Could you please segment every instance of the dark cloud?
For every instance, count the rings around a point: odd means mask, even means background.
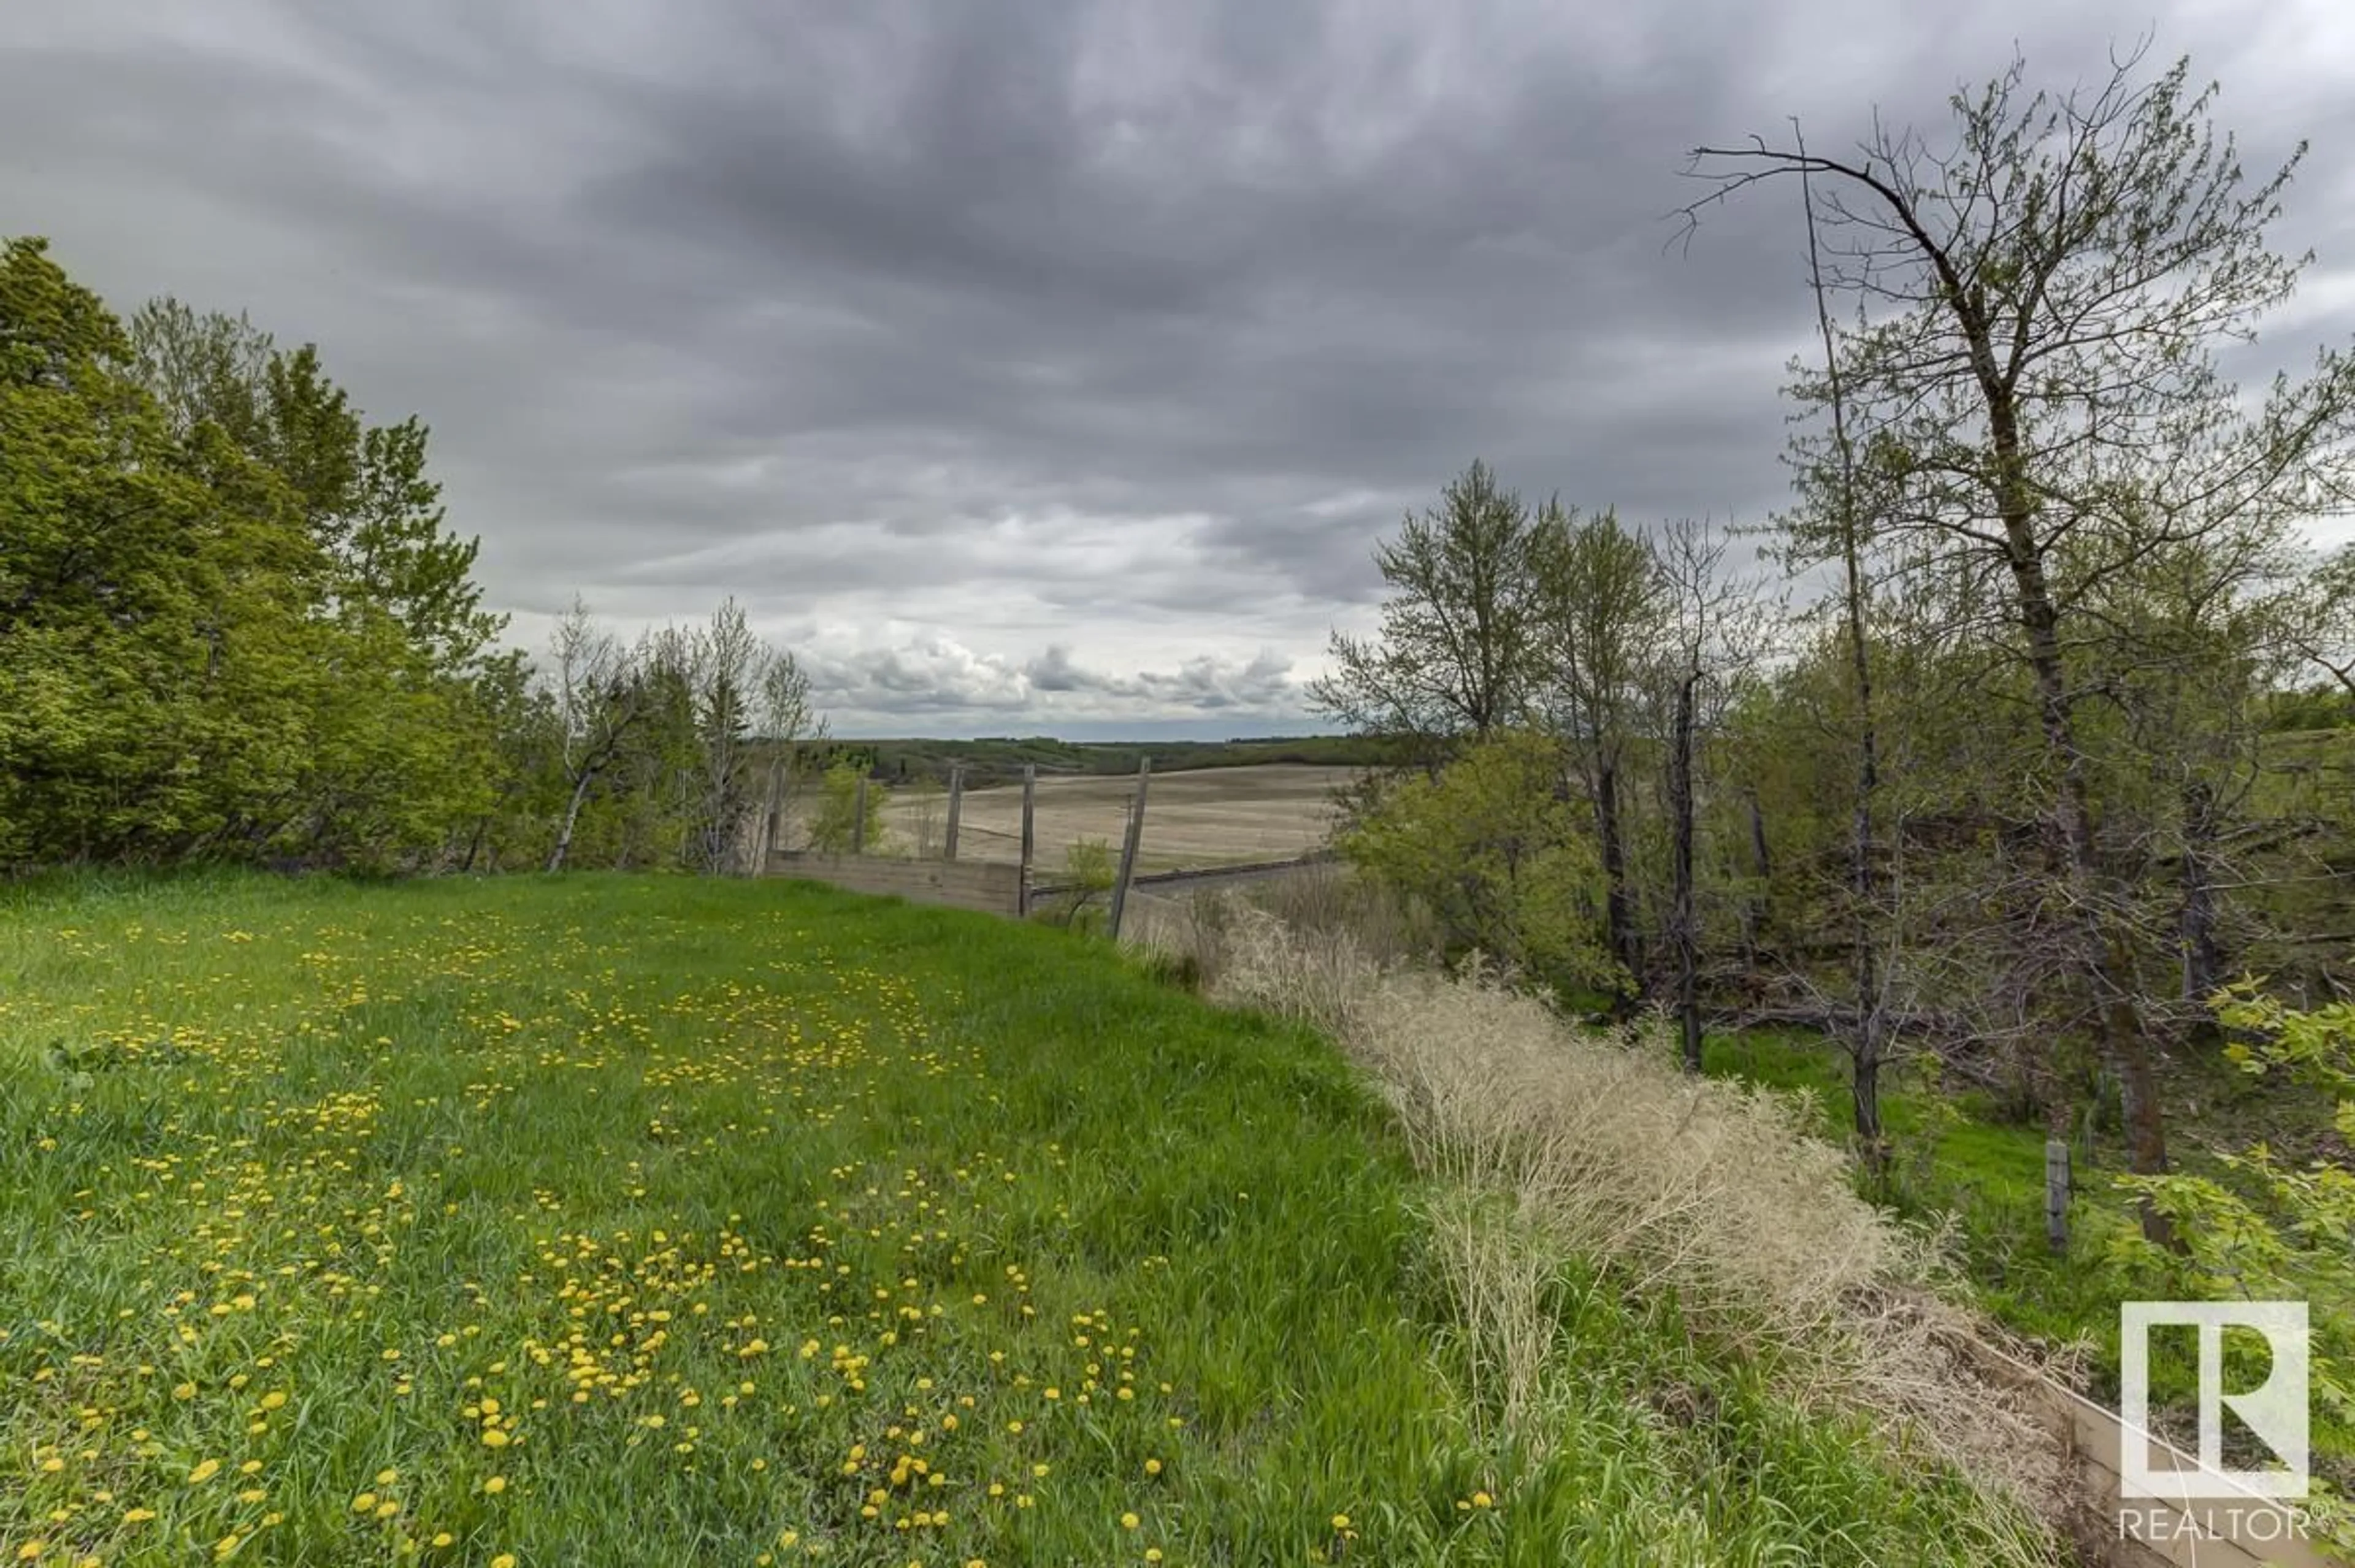
[[[1937,14],[1847,0],[1645,9],[1485,4],[954,0],[330,4],[243,0],[161,9],[129,0],[17,0],[0,68],[0,210],[122,304],[166,291],[312,340],[369,410],[426,416],[456,519],[482,535],[489,587],[529,643],[575,592],[625,623],[693,616],[732,592],[773,634],[807,650],[845,729],[1303,728],[1298,692],[1334,624],[1363,627],[1376,592],[1370,544],[1476,454],[1525,491],[1648,517],[1762,518],[1780,500],[1783,363],[1808,344],[1796,211],[1771,196],[1714,213],[1689,247],[1673,245],[1683,150],[1803,118],[1820,145],[1854,136],[1873,112],[1934,123],[1956,81],[2000,69],[2017,40],[2045,81],[2089,76],[2153,19],[2120,0],[2055,13],[2021,1]],[[2158,19],[2158,47],[2219,78],[2254,166],[2316,139],[2283,239],[2323,251],[2296,330],[2309,340],[2355,326],[2355,106],[2341,80],[2355,36],[2333,0],[2230,10],[2184,2]]]

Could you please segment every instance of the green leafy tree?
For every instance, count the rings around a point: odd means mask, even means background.
[[[1538,592],[1535,618],[1539,706],[1561,737],[1591,801],[1605,885],[1605,941],[1627,974],[1639,976],[1645,969],[1629,869],[1626,774],[1646,677],[1669,621],[1668,595],[1653,550],[1609,510],[1585,517],[1551,505],[1542,513],[1533,562]]]
[[[210,426],[180,443],[134,377],[129,339],[95,295],[71,283],[37,240],[14,240],[0,253],[0,855],[44,861],[257,850],[287,817],[287,796],[309,753],[301,719],[309,681],[306,621],[317,556],[289,519],[284,485],[268,471],[240,460]]]
[[[2253,182],[2210,119],[2213,90],[2194,91],[2184,61],[2147,80],[2131,57],[2095,84],[2058,95],[2030,91],[2023,64],[1952,101],[1954,144],[1939,152],[1909,129],[1886,127],[1846,158],[1765,142],[1696,153],[1698,169],[1719,177],[1714,201],[1778,176],[1811,180],[1827,236],[1823,287],[1857,302],[1862,318],[1834,335],[1833,356],[1846,431],[1895,491],[1870,537],[1914,568],[2003,585],[2001,613],[1980,635],[2026,677],[2039,752],[2024,775],[2048,830],[2045,946],[2066,948],[2071,1006],[2119,1090],[2132,1168],[2146,1175],[2169,1168],[2152,1039],[2137,979],[2135,891],[2121,886],[2104,839],[2094,713],[2106,695],[2074,654],[2106,632],[2095,597],[2108,581],[2134,571],[2156,549],[2205,544],[2229,554],[2299,519],[2342,510],[2355,494],[2355,354],[2325,350],[2308,377],[2278,379],[2262,399],[2245,401],[2218,364],[2218,346],[2244,337],[2289,298],[2302,263],[2270,249],[2266,239],[2297,159]],[[1829,401],[1828,379],[1800,392],[1810,406]],[[2156,1238],[2165,1221],[2154,1209],[2144,1217]]]
[[[1538,580],[1532,568],[1540,536],[1537,517],[1522,496],[1503,487],[1486,464],[1476,462],[1444,491],[1439,506],[1404,520],[1398,539],[1378,546],[1374,559],[1391,592],[1382,605],[1380,633],[1370,640],[1334,632],[1330,650],[1335,668],[1309,688],[1315,707],[1356,731],[1411,738],[1431,757],[1447,737],[1485,735],[1520,718],[1529,697],[1536,657]]]
[[[1550,736],[1509,730],[1474,745],[1433,776],[1404,780],[1338,838],[1341,854],[1367,875],[1429,906],[1456,951],[1474,951],[1512,965],[1535,982],[1562,989],[1620,990],[1630,982],[1603,942],[1596,909],[1603,876],[1592,842],[1582,830],[1584,811],[1562,790],[1561,748]]]

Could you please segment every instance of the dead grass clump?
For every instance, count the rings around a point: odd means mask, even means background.
[[[1940,1238],[1902,1226],[1855,1192],[1844,1152],[1809,1134],[1806,1107],[1775,1092],[1682,1073],[1659,1021],[1622,1031],[1584,1028],[1477,969],[1450,977],[1378,956],[1341,920],[1295,931],[1267,911],[1229,898],[1218,910],[1194,909],[1155,932],[1156,940],[1190,941],[1209,994],[1312,1024],[1331,1035],[1381,1083],[1421,1168],[1455,1189],[1504,1199],[1517,1222],[1509,1227],[1437,1225],[1442,1261],[1466,1328],[1488,1344],[1476,1362],[1504,1410],[1529,1410],[1554,1330],[1537,1303],[1542,1272],[1526,1242],[1534,1233],[1633,1294],[1669,1293],[1709,1340],[1764,1365],[1795,1400],[1891,1423],[1982,1487],[2054,1517],[2064,1471],[2023,1395],[1992,1382],[1966,1353],[1974,1324],[1934,1289],[1942,1277]]]

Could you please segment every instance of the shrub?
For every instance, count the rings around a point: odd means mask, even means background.
[[[2215,1152],[2220,1176],[2181,1172],[2118,1178],[2121,1188],[2147,1199],[2172,1221],[2182,1250],[2179,1254],[2150,1245],[2137,1232],[2124,1232],[2115,1241],[2120,1262],[2170,1282],[2170,1287],[2210,1299],[2299,1299],[2310,1303],[2309,1390],[2320,1417],[2344,1430],[2355,1428],[2355,1171],[2325,1157],[2293,1162],[2261,1141],[2245,1150]],[[2251,1076],[2286,1073],[2332,1096],[2338,1136],[2355,1145],[2355,1004],[2338,1003],[2301,1013],[2247,981],[2217,997],[2216,1018],[2237,1035],[2225,1054]],[[2343,1495],[2318,1499],[2316,1518],[2338,1544],[2355,1548],[2355,1509]],[[2317,1476],[2318,1489],[2332,1477]]]
[[[1066,848],[1063,878],[1056,898],[1039,907],[1037,918],[1075,929],[1090,929],[1107,913],[1095,902],[1112,891],[1118,874],[1108,840],[1101,838],[1081,838]]]
[[[1600,861],[1580,828],[1580,813],[1561,787],[1561,762],[1557,746],[1540,735],[1510,732],[1476,745],[1433,777],[1399,781],[1337,840],[1343,857],[1383,886],[1429,907],[1453,951],[1482,953],[1558,991],[1616,987],[1621,979],[1600,938],[1593,914],[1600,897]]]
[[[826,771],[809,823],[808,833],[810,848],[826,853],[848,853],[852,848],[859,809],[860,769],[847,762],[838,762]],[[886,835],[884,813],[889,793],[881,784],[869,781],[866,790],[863,842],[865,852],[874,852],[883,848]]]

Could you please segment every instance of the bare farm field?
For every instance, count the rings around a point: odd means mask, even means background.
[[[1285,763],[1175,772],[1152,777],[1139,858],[1139,870],[1155,871],[1288,859],[1322,847],[1333,817],[1333,795],[1357,770]],[[1052,876],[1071,846],[1083,839],[1103,839],[1116,848],[1125,827],[1126,806],[1136,781],[1131,776],[1040,777],[1036,785],[1034,861],[1042,875]],[[1011,860],[1018,855],[1022,790],[1017,784],[967,791],[962,799],[959,851],[962,859]],[[947,809],[943,794],[895,795],[884,814],[892,852],[937,852]]]

